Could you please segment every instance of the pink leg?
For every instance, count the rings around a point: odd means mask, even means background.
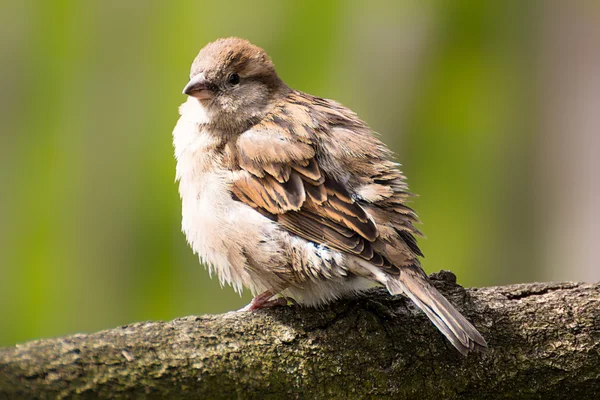
[[[268,308],[276,306],[287,305],[287,299],[281,298],[271,299],[278,293],[274,293],[271,291],[266,291],[253,298],[251,302],[248,305],[238,311],[248,311],[257,310],[263,308]]]

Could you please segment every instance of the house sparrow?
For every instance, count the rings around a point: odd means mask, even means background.
[[[193,62],[189,81],[182,92],[190,97],[179,108],[181,116],[173,132],[179,190],[182,201],[182,229],[194,251],[222,283],[230,283],[238,293],[246,286],[256,296],[245,309],[252,310],[287,303],[288,297],[305,306],[318,306],[370,288],[375,283],[385,286],[391,294],[407,294],[462,354],[487,347],[483,337],[430,283],[418,260],[422,254],[414,237],[421,233],[413,226],[418,216],[404,203],[410,195],[398,164],[391,160],[391,152],[355,113],[336,102],[291,89],[282,81],[265,51],[243,39],[227,38],[210,43],[203,48]]]

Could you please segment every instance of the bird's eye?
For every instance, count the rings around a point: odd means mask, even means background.
[[[235,85],[239,84],[240,80],[240,78],[238,74],[237,73],[233,73],[229,75],[228,80],[230,84]]]

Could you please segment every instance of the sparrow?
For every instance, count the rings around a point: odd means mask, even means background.
[[[288,299],[305,306],[316,307],[370,289],[376,284],[384,286],[393,295],[404,293],[425,313],[451,344],[463,354],[484,349],[488,345],[480,333],[431,285],[418,260],[423,255],[414,236],[422,235],[413,225],[418,222],[417,214],[405,204],[411,195],[392,153],[354,112],[338,103],[290,88],[279,78],[272,61],[264,50],[243,39],[231,37],[217,40],[203,47],[191,65],[190,79],[182,91],[188,98],[179,108],[180,117],[173,131],[177,178],[182,205],[182,229],[191,247],[211,273],[216,272],[221,284],[228,283],[238,292],[247,287],[255,296],[245,310],[253,310],[287,303]]]

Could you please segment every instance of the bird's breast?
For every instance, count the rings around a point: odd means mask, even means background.
[[[280,248],[273,238],[277,236],[274,232],[277,228],[272,222],[248,206],[232,198],[230,187],[235,173],[223,167],[220,159],[222,146],[216,146],[212,137],[198,129],[198,125],[180,121],[174,131],[174,140],[177,163],[177,177],[182,205],[182,230],[193,250],[207,266],[211,272],[216,272],[222,283],[230,283],[236,290],[241,291],[244,285],[254,290],[252,278],[247,271],[247,253],[261,251],[254,256],[262,260],[263,256],[268,257],[279,256]]]

